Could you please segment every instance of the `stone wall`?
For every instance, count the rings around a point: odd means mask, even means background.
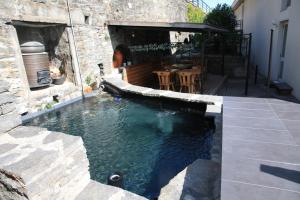
[[[21,107],[25,106],[22,100],[28,98],[28,83],[23,85],[22,78],[26,78],[25,70],[22,70],[19,66],[18,60],[15,55],[18,54],[17,49],[15,48],[18,44],[17,38],[15,33],[11,26],[0,24],[0,35],[6,37],[0,37],[0,123],[0,134],[9,130],[15,127],[21,123],[20,118],[16,109],[17,104],[21,105]]]
[[[117,0],[69,0],[69,8],[66,0],[14,0],[8,1],[0,0],[0,25],[1,29],[0,34],[0,47],[6,50],[1,52],[1,70],[5,72],[3,78],[8,80],[10,91],[16,95],[16,104],[18,113],[30,112],[29,108],[31,92],[29,88],[25,70],[21,54],[16,30],[13,24],[17,21],[35,22],[44,23],[54,23],[61,26],[66,26],[68,41],[76,41],[69,43],[70,47],[77,50],[71,53],[73,69],[68,71],[74,71],[78,90],[80,90],[81,81],[85,85],[85,77],[90,76],[99,83],[101,82],[99,64],[103,64],[105,75],[112,73],[112,60],[114,49],[114,36],[111,36],[107,25],[107,21],[117,20],[118,21],[136,21],[159,22],[185,22],[187,13],[185,0]],[[69,9],[74,28],[72,32],[71,24],[68,11]],[[76,69],[77,57],[79,64]],[[81,74],[81,79],[78,75]]]
[[[16,102],[15,104],[16,99],[14,95],[13,96],[9,90],[9,83],[5,81],[1,80],[0,81],[0,129],[0,134],[8,131],[12,129],[21,124],[21,120],[20,117],[16,111]]]
[[[117,0],[111,0],[110,3],[111,12],[109,14],[109,20],[124,21],[137,21],[160,22],[186,22],[186,16],[187,10],[186,1],[182,0],[121,0],[123,1]]]

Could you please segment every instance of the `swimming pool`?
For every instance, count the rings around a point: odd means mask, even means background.
[[[212,145],[213,135],[213,131],[209,128],[202,114],[183,111],[181,107],[170,105],[166,106],[160,101],[155,101],[147,99],[104,97],[100,96],[87,99],[65,107],[59,110],[46,114],[34,119],[25,125],[45,127],[52,131],[57,131],[82,137],[90,164],[90,168],[91,178],[102,183],[107,183],[107,176],[116,171],[122,173],[124,177],[124,189],[152,199],[158,196],[161,188],[165,185],[177,174],[190,164],[197,159],[211,159],[210,150]]]

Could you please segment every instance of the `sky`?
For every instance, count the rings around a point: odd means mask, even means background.
[[[212,8],[213,8],[219,3],[224,4],[222,3],[226,3],[231,6],[231,5],[234,0],[204,0],[204,2],[205,2]]]

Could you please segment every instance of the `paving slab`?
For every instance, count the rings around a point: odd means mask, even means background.
[[[299,188],[300,180],[300,166],[287,163],[281,163],[269,161],[265,161],[258,159],[252,159],[248,158],[240,160],[240,159],[232,154],[228,154],[222,158],[223,164],[225,169],[227,169],[223,171],[222,177],[223,179],[264,186],[266,187],[270,187],[298,192],[300,193],[300,186]]]
[[[225,125],[231,126],[235,126],[247,128],[259,128],[263,129],[282,130],[286,130],[286,129],[283,123],[278,119],[273,119],[265,118],[267,119],[252,117],[242,117],[244,116],[236,117],[232,117],[228,115],[224,115],[223,117],[223,121]]]
[[[113,186],[106,185],[99,183],[95,181],[90,181],[90,182],[84,189],[76,198],[76,200],[130,200],[146,200],[146,198],[140,196]]]
[[[262,119],[271,118],[277,118],[276,114],[271,110],[255,110],[247,109],[235,108],[228,107],[224,108],[224,113],[226,113],[226,116],[233,117],[247,117],[264,118]]]
[[[241,199],[246,200],[250,199],[263,200],[296,200],[300,199],[300,117],[300,104],[276,99],[254,98],[230,97],[223,97],[223,131],[222,154],[221,200],[234,200]]]
[[[297,145],[297,144],[293,137],[288,130],[272,130],[268,129],[250,128],[231,126],[226,125],[224,126],[223,127],[223,135],[224,139],[232,139],[249,141],[260,142],[268,143],[283,144]]]
[[[231,200],[245,200],[249,199],[254,200],[295,200],[300,199],[300,193],[292,191],[275,188],[262,186],[260,185],[245,183],[235,181],[223,180],[222,185],[223,191],[227,191],[222,193],[222,199]]]

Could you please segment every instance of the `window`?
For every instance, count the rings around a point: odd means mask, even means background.
[[[86,24],[88,24],[89,26],[90,22],[90,16],[84,16],[85,25]]]
[[[287,9],[287,8],[291,6],[291,0],[282,0],[281,7],[281,11],[283,11]]]

